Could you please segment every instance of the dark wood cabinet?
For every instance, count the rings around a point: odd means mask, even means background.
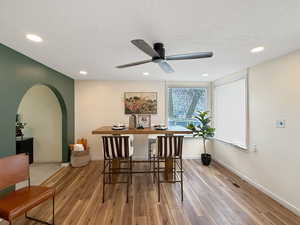
[[[29,163],[32,164],[33,162],[33,138],[31,137],[26,137],[20,138],[22,137],[17,137],[16,140],[16,154],[25,153],[29,156]]]

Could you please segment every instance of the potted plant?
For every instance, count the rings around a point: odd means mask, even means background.
[[[189,129],[193,131],[193,137],[202,137],[203,141],[204,152],[205,153],[201,154],[201,158],[203,165],[207,166],[210,164],[211,160],[211,155],[207,153],[206,146],[206,140],[213,137],[215,132],[215,128],[212,128],[210,125],[211,119],[208,114],[209,114],[209,111],[198,111],[194,117],[193,118],[199,122],[199,125],[194,125],[194,123],[189,123],[187,127]]]
[[[26,124],[27,123],[23,123],[19,120],[17,120],[16,123],[16,137],[21,137],[19,136],[23,137],[23,132],[21,131],[25,128]]]

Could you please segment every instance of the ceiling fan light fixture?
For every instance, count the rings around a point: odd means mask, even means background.
[[[209,76],[208,73],[203,73],[202,76],[204,77],[208,77]]]

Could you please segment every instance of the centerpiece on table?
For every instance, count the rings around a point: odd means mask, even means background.
[[[210,125],[211,119],[208,114],[209,114],[209,111],[198,111],[194,117],[193,118],[200,124],[196,125],[193,123],[189,123],[187,127],[189,129],[193,131],[193,137],[202,137],[204,150],[204,153],[201,154],[201,158],[203,165],[207,166],[210,165],[211,159],[211,155],[207,153],[206,145],[206,141],[214,136],[215,130],[215,128],[212,128]]]

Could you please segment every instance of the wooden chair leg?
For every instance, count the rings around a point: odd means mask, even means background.
[[[180,167],[181,181],[181,200],[183,203],[183,169],[182,158],[180,158],[180,165],[181,169]]]

